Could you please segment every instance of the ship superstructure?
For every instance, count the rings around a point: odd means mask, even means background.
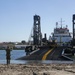
[[[56,41],[58,45],[62,45],[67,44],[72,40],[71,33],[70,34],[67,24],[66,27],[62,27],[62,20],[61,22],[61,27],[57,27],[58,23],[56,23],[56,28],[54,28],[54,32],[52,34],[51,40],[55,40]]]

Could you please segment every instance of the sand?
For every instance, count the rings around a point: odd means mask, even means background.
[[[38,64],[32,63],[34,64],[9,64],[11,65],[0,64],[0,75],[75,75],[75,64]]]

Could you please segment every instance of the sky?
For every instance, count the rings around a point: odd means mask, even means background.
[[[40,16],[41,18],[41,31],[43,36],[45,32],[47,34],[47,38],[49,38],[49,37],[53,31],[53,30],[56,26],[56,22],[58,22],[59,25],[58,25],[60,28],[60,21],[61,17],[64,22],[63,23],[63,27],[65,27],[65,25],[68,25],[68,27],[71,33],[72,31],[72,15],[75,14],[75,0],[0,0],[0,42],[21,42],[23,40],[28,41],[29,37],[30,36],[33,25],[33,16],[36,14]]]

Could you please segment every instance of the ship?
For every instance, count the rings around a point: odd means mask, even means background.
[[[56,28],[55,26],[53,33],[51,34],[53,35],[49,37],[50,41],[53,40],[54,40],[58,43],[57,44],[62,46],[63,45],[70,45],[72,39],[71,32],[70,33],[67,25],[64,27],[62,27],[62,19],[61,20],[61,26],[59,28],[58,26],[58,22],[56,22]]]

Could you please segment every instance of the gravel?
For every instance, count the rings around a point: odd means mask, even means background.
[[[33,63],[31,64],[12,64],[8,65],[4,64],[0,64],[0,75],[75,75],[75,64],[39,64]]]

